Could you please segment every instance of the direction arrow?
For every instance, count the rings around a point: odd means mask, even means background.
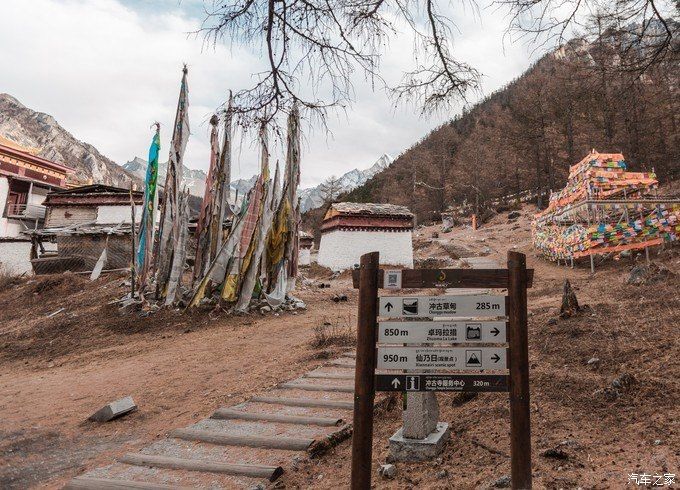
[[[383,296],[379,298],[380,310],[380,315],[387,317],[454,317],[479,318],[502,317],[506,315],[506,297],[499,295],[454,295],[406,297],[402,296]]]
[[[508,375],[500,375],[478,374],[471,375],[465,374],[441,374],[423,374],[410,376],[379,374],[375,375],[376,390],[381,392],[388,391],[438,391],[471,392],[508,392]]]
[[[506,349],[502,347],[481,347],[474,349],[463,347],[427,347],[386,345],[378,347],[377,369],[402,370],[412,371],[437,369],[456,370],[477,370],[491,369],[498,370],[507,368],[506,355]],[[399,378],[404,385],[408,385],[411,380]],[[396,373],[391,375],[390,381],[396,377]]]
[[[436,320],[434,321],[379,321],[379,329],[378,342],[382,344],[447,343],[506,343],[506,321],[446,321]]]

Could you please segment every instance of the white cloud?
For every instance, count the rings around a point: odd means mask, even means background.
[[[204,48],[202,37],[186,35],[200,26],[199,0],[185,0],[181,3],[143,0],[61,0],[4,0],[0,20],[0,44],[3,48],[3,59],[0,68],[0,91],[9,93],[31,108],[51,114],[79,139],[89,142],[120,164],[137,155],[145,158],[151,135],[150,125],[157,119],[162,123],[163,148],[168,149],[183,61],[189,65],[191,139],[188,144],[185,162],[189,167],[206,169],[208,162],[208,120],[213,110],[226,99],[228,90],[247,86],[259,63],[257,54],[220,46]],[[327,176],[370,165],[382,153],[398,154],[453,114],[423,120],[410,108],[394,108],[385,93],[372,91],[368,83],[358,83],[356,105],[345,115],[335,115],[330,119],[331,138],[318,130],[307,133],[303,157],[303,185],[315,184]],[[502,38],[507,22],[499,11],[483,11],[480,17],[468,10],[453,12],[461,33],[456,33],[455,54],[485,73],[484,90],[489,93],[521,73],[530,64],[525,46],[502,44]],[[397,74],[413,60],[403,55],[412,48],[409,39],[402,36],[392,41],[384,59],[384,70],[390,74]],[[249,177],[257,169],[256,154],[247,144],[234,166],[234,176]]]

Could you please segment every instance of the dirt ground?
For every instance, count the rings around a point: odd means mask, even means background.
[[[443,234],[438,226],[420,228],[415,239],[419,257],[428,262],[465,266],[451,252],[486,254],[504,264],[508,248],[527,253],[528,266],[535,269],[534,284],[528,295],[533,476],[535,488],[628,488],[628,474],[645,472],[652,475],[680,473],[680,342],[680,276],[676,275],[664,282],[633,287],[625,283],[634,264],[644,263],[644,255],[598,264],[595,275],[591,277],[587,261],[573,269],[547,262],[533,254],[530,244],[530,217],[534,209],[526,206],[517,222],[510,222],[503,213],[477,231],[462,227]],[[503,478],[510,475],[509,407],[507,395],[485,393],[474,396],[439,393],[440,420],[450,423],[452,439],[440,459],[427,463],[397,463],[397,476],[390,481],[377,476],[378,466],[388,460],[388,438],[401,426],[401,399],[395,399],[391,409],[376,418],[373,448],[374,483],[376,488],[474,489],[502,486]],[[351,460],[351,441],[346,441],[320,461],[310,461],[300,472],[283,475],[287,488],[343,488],[349,480]],[[558,318],[564,280],[569,279],[581,304],[589,306],[580,315],[567,319]],[[680,253],[676,250],[650,254],[654,262],[680,274]]]
[[[315,271],[315,278],[331,285],[330,290],[308,285],[296,294],[307,303],[307,311],[233,317],[166,311],[149,316],[121,315],[111,301],[124,295],[123,277],[105,277],[93,282],[71,274],[23,281],[0,290],[0,488],[59,487],[74,476],[152,442],[166,432],[205,417],[217,407],[238,402],[316,366],[347,348],[311,348],[315,327],[326,322],[342,328],[355,325],[357,297],[346,274],[330,281],[324,271]],[[519,220],[509,221],[503,213],[476,232],[462,226],[443,234],[439,226],[419,227],[414,240],[419,261],[465,267],[464,255],[490,255],[502,264],[510,247],[528,254],[528,265],[535,269],[534,286],[528,294],[534,488],[626,488],[629,473],[678,474],[680,457],[680,342],[680,254],[677,249],[651,253],[653,261],[677,273],[661,282],[634,286],[625,282],[633,265],[644,257],[615,259],[599,265],[593,277],[584,263],[571,270],[535,257],[531,251],[529,225],[531,208],[525,207]],[[440,459],[429,463],[397,464],[398,474],[392,481],[377,477],[377,467],[388,458],[388,438],[400,427],[401,401],[397,399],[376,418],[373,465],[375,488],[486,488],[509,473],[509,411],[507,395],[487,393],[472,397],[439,394],[441,419],[451,424],[452,440]],[[346,488],[349,478],[351,441],[346,441],[319,459],[311,459],[284,474],[276,488]],[[140,408],[136,413],[106,424],[86,422],[87,417],[103,404],[126,395],[132,395]],[[558,317],[563,281],[569,278],[581,304],[589,305],[581,314],[565,320]],[[333,303],[332,294],[348,294],[349,302]]]
[[[120,314],[116,306],[106,304],[124,294],[123,277],[104,277],[92,283],[83,277],[68,274],[25,281],[0,291],[0,488],[60,487],[72,477],[94,467],[112,462],[115,457],[148,444],[169,430],[186,425],[212,413],[219,405],[232,405],[323,363],[324,358],[337,357],[346,347],[310,348],[316,326],[327,322],[340,331],[356,324],[355,292],[345,285],[329,290],[309,287],[296,294],[308,304],[308,310],[265,316],[258,314],[237,317],[213,316],[206,312],[188,314],[176,311],[166,311],[145,317]],[[106,424],[87,423],[86,418],[105,403],[130,394],[140,408],[136,413]],[[348,294],[349,302],[336,304],[329,298],[336,293]],[[66,308],[52,317],[48,316],[62,308]]]

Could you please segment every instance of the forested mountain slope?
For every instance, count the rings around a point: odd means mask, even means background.
[[[569,168],[593,148],[603,152],[623,152],[631,170],[656,170],[661,182],[680,176],[680,72],[677,59],[653,63],[644,73],[623,71],[619,69],[626,57],[635,56],[610,36],[607,40],[594,43],[575,40],[541,59],[521,76],[458,117],[436,129],[399,156],[390,167],[362,186],[340,197],[344,201],[385,202],[406,205],[423,221],[435,218],[450,205],[466,201],[482,208],[490,199],[528,189],[540,189],[538,206],[545,204],[550,190],[563,188]]]

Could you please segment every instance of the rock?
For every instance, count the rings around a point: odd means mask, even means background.
[[[623,373],[612,381],[611,386],[616,389],[624,390],[628,388],[633,385],[637,381],[633,375],[627,373]]]
[[[657,439],[653,441],[653,445],[658,446],[662,444],[662,440],[661,439]]]
[[[668,280],[674,275],[670,270],[653,263],[648,266],[646,265],[640,265],[632,268],[626,283],[630,285],[640,285],[657,283]]]
[[[395,465],[391,464],[383,464],[385,465],[380,465],[378,472],[380,476],[384,477],[382,478],[390,479],[395,477],[397,473],[397,469]]]
[[[548,320],[547,325],[556,325],[558,322],[559,321],[555,318],[552,318]]]
[[[251,486],[249,490],[266,490],[266,486],[265,485],[260,483],[253,486]]]
[[[264,306],[260,308],[260,313],[265,313],[273,311],[271,310],[273,309],[269,306]]]
[[[307,309],[306,305],[303,301],[299,300],[298,300],[294,303],[294,307],[297,309],[305,310]]]
[[[588,365],[592,365],[597,364],[600,362],[600,359],[595,357],[592,358],[587,361],[587,362]]]
[[[518,211],[510,211],[512,212],[508,213],[507,218],[510,220],[514,220],[520,217],[521,215],[522,214]]]
[[[345,294],[341,295],[335,295],[331,298],[334,302],[338,303],[339,302],[347,302],[348,300],[348,299],[347,295],[343,295]]]
[[[560,310],[560,318],[568,318],[579,312],[580,308],[574,291],[570,284],[569,280],[565,280],[563,288],[563,293],[562,302]]]
[[[551,448],[544,451],[541,454],[543,457],[555,459],[565,460],[569,458],[568,454],[563,450],[557,447],[555,448]]]
[[[607,387],[608,388],[600,389],[596,390],[593,394],[595,396],[602,396],[609,401],[613,401],[617,399],[620,395],[619,391],[613,388]]]
[[[443,479],[447,477],[448,475],[448,470],[444,469],[437,473],[437,478],[439,479]]]
[[[138,409],[131,396],[128,396],[110,403],[106,405],[90,416],[88,419],[97,422],[106,422],[123,416]]]
[[[497,488],[510,488],[511,484],[511,477],[507,475],[504,475],[493,482],[492,487]]]

